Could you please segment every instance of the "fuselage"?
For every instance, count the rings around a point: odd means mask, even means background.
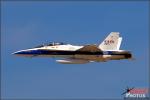
[[[84,47],[85,46],[80,46],[68,44],[54,44],[50,45],[46,45],[40,46],[34,48],[23,50],[22,50],[12,53],[19,56],[36,57],[51,57],[68,58],[79,59],[91,61],[98,61],[96,62],[111,60],[129,59],[132,57],[131,53],[129,51],[121,50],[116,51],[112,50],[106,51],[98,51],[94,52],[86,51],[78,51],[79,49]]]

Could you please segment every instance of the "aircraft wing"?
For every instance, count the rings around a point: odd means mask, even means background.
[[[92,52],[98,52],[102,50],[100,49],[95,45],[85,45],[85,46],[75,51],[79,51]]]
[[[90,61],[90,59],[86,59],[88,55],[75,55],[75,58],[71,58],[60,60],[56,60],[56,62],[64,64],[82,64],[92,62],[92,58]],[[86,45],[81,48],[75,51],[79,52],[77,51],[82,52],[101,52],[101,48],[100,50],[96,45]],[[79,57],[82,56],[81,58]]]

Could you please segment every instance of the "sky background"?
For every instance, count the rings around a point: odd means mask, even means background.
[[[148,13],[148,7],[149,9],[148,1],[142,2],[117,1],[113,2],[109,1],[105,2],[104,1],[84,2],[83,1],[77,2],[57,1],[45,2],[39,1],[41,2],[16,2],[2,2],[1,31],[2,40],[1,44],[2,54],[2,61],[1,65],[2,73],[2,89],[2,98],[40,98],[44,99],[61,98],[61,99],[66,98],[124,98],[121,94],[127,86],[131,87],[142,88],[148,88],[148,82],[149,50],[148,46],[149,28],[148,18],[150,17]],[[10,54],[16,51],[23,49],[31,48],[44,43],[55,41],[68,43],[77,45],[92,44],[100,44],[103,40],[109,33],[114,31],[120,32],[122,37],[123,37],[123,41],[121,45],[121,49],[130,50],[132,51],[133,55],[136,60],[132,61],[128,60],[114,61],[103,62],[99,63],[77,64],[68,64],[70,65],[56,63],[54,58],[32,58],[18,57]]]

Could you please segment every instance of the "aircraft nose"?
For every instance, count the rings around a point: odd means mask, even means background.
[[[23,53],[20,51],[16,51],[18,52],[13,52],[12,55],[15,55]]]
[[[22,51],[17,51],[11,54],[16,55],[23,55],[28,53],[30,51],[28,50],[20,50]]]
[[[19,56],[25,56],[29,57],[37,55],[41,54],[40,53],[40,51],[39,50],[29,49],[25,49],[27,50],[23,50],[17,51],[11,54]]]

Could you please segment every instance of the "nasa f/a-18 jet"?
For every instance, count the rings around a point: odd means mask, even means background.
[[[46,44],[41,45],[30,49],[22,50],[12,53],[19,56],[36,57],[48,57],[59,58],[56,62],[64,64],[82,64],[92,62],[105,62],[109,60],[116,60],[127,59],[131,59],[132,57],[132,55],[130,51],[122,50],[120,50],[120,46],[122,41],[122,37],[119,36],[120,33],[118,32],[111,32],[105,39],[101,44],[97,45],[93,44],[87,45],[82,46],[76,45],[67,44],[62,42],[53,42]]]

